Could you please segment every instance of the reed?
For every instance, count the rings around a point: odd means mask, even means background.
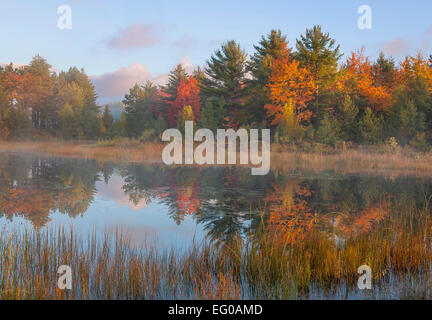
[[[41,231],[22,229],[2,231],[0,237],[0,299],[247,299],[290,299],[314,297],[347,297],[345,292],[350,292],[349,297],[364,296],[368,293],[358,291],[356,284],[358,278],[357,269],[362,263],[372,267],[374,287],[373,297],[431,298],[430,267],[432,260],[430,209],[426,206],[420,209],[402,205],[372,230],[350,235],[336,242],[332,233],[315,228],[299,237],[298,231],[287,226],[276,231],[269,231],[263,223],[259,231],[245,238],[237,236],[228,243],[211,243],[207,241],[192,245],[187,250],[163,249],[148,244],[139,247],[131,244],[127,235],[118,231],[98,235],[94,232],[85,238],[71,228],[45,229]],[[63,264],[71,266],[73,273],[73,290],[58,290],[57,285],[57,268]]]

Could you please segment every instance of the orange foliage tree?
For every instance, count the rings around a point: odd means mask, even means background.
[[[374,81],[374,72],[372,64],[364,54],[364,49],[357,52],[353,52],[347,59],[345,69],[340,81],[338,84],[340,89],[346,93],[358,98],[364,98],[368,104],[373,110],[378,111],[388,109],[391,105],[391,99],[392,97],[390,89],[382,85],[380,85]]]
[[[409,56],[405,58],[405,60],[401,63],[401,67],[402,81],[405,83],[410,80],[416,79],[418,77],[423,77],[427,82],[429,91],[432,95],[432,67],[429,63],[427,59],[424,59],[422,55],[420,53],[415,57]]]
[[[300,66],[299,62],[286,55],[274,61],[271,67],[272,71],[269,80],[270,99],[272,103],[265,106],[267,110],[267,116],[273,119],[272,124],[277,125],[283,121],[287,104],[292,106],[296,123],[307,123],[310,119],[312,115],[311,111],[307,109],[307,102],[312,99],[316,84],[311,73],[306,69]]]
[[[200,91],[197,81],[194,77],[191,76],[187,79],[182,79],[179,83],[177,90],[177,96],[171,105],[168,111],[168,120],[171,125],[175,125],[177,122],[180,113],[184,106],[190,105],[192,108],[194,116],[194,120],[199,120],[200,116],[200,110],[201,100],[199,95]]]

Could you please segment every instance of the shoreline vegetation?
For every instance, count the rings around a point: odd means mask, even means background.
[[[227,242],[204,242],[192,245],[184,251],[167,248],[163,249],[147,243],[142,246],[132,245],[126,233],[118,230],[107,232],[101,236],[94,233],[84,237],[71,228],[60,227],[38,231],[19,228],[0,232],[0,248],[3,253],[0,257],[0,299],[296,299],[334,297],[347,299],[359,297],[368,298],[405,298],[423,299],[431,298],[430,264],[432,260],[430,210],[426,204],[424,208],[417,208],[403,203],[371,230],[336,239],[330,232],[315,228],[305,232],[288,225],[276,232],[270,232],[262,225],[258,231],[244,238],[236,237]],[[373,290],[368,292],[357,289],[357,268],[364,264],[370,265],[373,273]],[[61,265],[71,266],[73,280],[71,290],[59,290],[56,285],[58,280],[57,269]]]
[[[395,175],[432,176],[432,153],[421,153],[408,148],[395,148],[387,145],[379,146],[360,146],[356,148],[349,148],[345,146],[334,148],[317,144],[299,147],[271,144],[271,169],[276,170],[289,171],[300,173],[330,171],[342,174],[364,174]],[[112,140],[95,142],[71,141],[0,141],[0,152],[30,152],[50,156],[73,158],[93,159],[99,161],[127,162],[158,165],[163,164],[161,158],[162,150],[166,144],[155,142],[142,143],[138,140],[123,138]]]

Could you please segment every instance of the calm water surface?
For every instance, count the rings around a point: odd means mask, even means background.
[[[399,201],[412,203],[419,207],[423,206],[432,193],[432,184],[429,178],[407,177],[361,176],[341,176],[328,171],[313,175],[274,171],[265,176],[252,176],[249,169],[232,167],[198,168],[155,166],[136,164],[117,164],[90,160],[53,158],[29,154],[3,153],[0,157],[0,228],[5,230],[19,226],[41,229],[62,225],[67,226],[71,225],[84,234],[91,232],[119,229],[127,230],[133,241],[140,243],[149,239],[164,247],[186,248],[194,241],[200,242],[204,239],[215,241],[224,241],[236,234],[246,235],[255,231],[263,221],[270,232],[287,225],[303,230],[319,220],[319,225],[336,239],[340,239],[350,233],[369,231],[389,213],[388,207]]]

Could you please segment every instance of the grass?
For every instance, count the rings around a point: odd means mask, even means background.
[[[400,175],[432,176],[432,154],[415,152],[409,149],[393,152],[389,151],[384,148],[360,147],[356,149],[324,149],[316,148],[307,152],[303,150],[283,148],[278,145],[272,145],[271,164],[272,169],[288,171],[296,171],[300,173],[311,172],[317,172],[328,170],[343,174],[363,174]],[[101,161],[148,163],[161,163],[161,156],[164,144],[156,142],[141,143],[137,140],[123,138],[114,140],[95,142],[66,142],[62,141],[24,142],[14,142],[0,141],[0,152],[11,151],[11,152],[28,151],[64,157],[94,159]]]
[[[272,152],[271,159],[272,168],[276,168],[282,170],[295,170],[301,172],[318,172],[328,170],[343,174],[369,174],[392,175],[403,175],[432,176],[432,154],[428,153],[418,153],[407,149],[406,152],[386,152],[380,149],[361,148],[357,149],[337,150],[330,152],[321,152],[323,151],[308,152],[286,151]]]
[[[89,159],[93,159],[105,161],[122,161],[146,163],[160,162],[163,146],[161,143],[142,143],[133,139],[117,139],[108,141],[92,142],[49,141],[35,142],[30,141],[12,142],[0,142],[0,151],[6,151],[13,152],[26,151],[35,152],[64,157]]]
[[[356,290],[357,269],[362,263],[372,267],[374,287],[371,297],[431,298],[430,267],[432,260],[430,209],[426,206],[420,209],[402,205],[370,231],[351,235],[340,242],[334,240],[332,235],[317,228],[299,235],[299,231],[286,226],[271,232],[262,225],[261,229],[246,239],[237,238],[227,243],[219,244],[206,242],[193,245],[185,251],[158,248],[154,245],[132,246],[126,234],[119,232],[105,233],[102,237],[93,233],[86,238],[75,233],[73,229],[46,229],[42,231],[19,229],[10,232],[2,231],[0,237],[0,299],[246,299],[290,299],[327,296],[334,297],[370,297],[367,293]],[[73,290],[58,290],[57,285],[57,268],[64,264],[71,266],[73,273]]]

